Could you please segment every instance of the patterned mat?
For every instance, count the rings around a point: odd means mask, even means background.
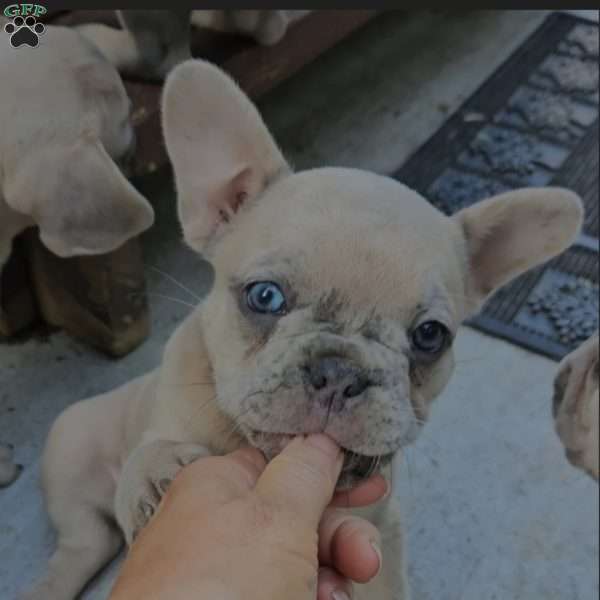
[[[488,196],[521,186],[561,185],[582,195],[586,211],[583,233],[575,245],[560,256],[501,289],[487,302],[481,314],[470,322],[474,327],[559,360],[598,328],[599,176],[598,137],[599,90],[598,67],[599,33],[597,24],[563,14],[552,14],[537,30],[396,173],[396,177],[421,193],[446,214],[451,214]]]

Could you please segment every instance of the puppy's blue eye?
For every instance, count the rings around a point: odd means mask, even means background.
[[[254,312],[265,314],[283,314],[286,309],[286,300],[283,293],[276,283],[268,282],[256,282],[249,285],[245,288],[246,301],[249,308]]]

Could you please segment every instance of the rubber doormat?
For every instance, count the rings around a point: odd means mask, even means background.
[[[599,99],[598,60],[599,30],[596,24],[566,14],[552,14],[528,39],[398,171],[394,176],[421,193],[446,214],[451,214],[488,196],[522,186],[558,185],[570,188],[582,196],[586,209],[584,233],[573,247],[544,266],[526,274],[500,290],[487,302],[481,314],[468,323],[479,329],[556,359],[562,358],[598,328],[598,219],[599,185],[598,129]]]

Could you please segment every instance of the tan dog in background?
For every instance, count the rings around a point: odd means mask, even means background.
[[[37,48],[10,46],[9,35],[0,35],[0,142],[0,270],[9,256],[13,238],[29,226],[39,226],[41,241],[59,257],[110,252],[150,226],[153,221],[153,209],[121,173],[118,165],[128,157],[134,148],[134,135],[129,116],[131,103],[117,72],[88,41],[72,29],[48,26]]]
[[[226,453],[249,441],[271,459],[293,435],[325,431],[345,449],[346,459],[339,487],[349,486],[387,467],[398,451],[417,437],[434,398],[444,389],[453,369],[452,341],[462,320],[473,313],[498,286],[566,249],[578,233],[582,216],[581,202],[572,192],[552,188],[519,190],[489,199],[448,218],[413,191],[392,179],[357,170],[330,167],[293,174],[249,99],[219,69],[201,61],[188,61],[174,70],[166,82],[163,100],[164,134],[176,177],[179,215],[187,243],[210,259],[215,269],[214,287],[199,307],[178,328],[167,345],[160,368],[116,390],[71,406],[53,425],[43,457],[43,486],[51,519],[58,531],[58,545],[45,578],[28,597],[43,600],[74,599],[89,579],[117,553],[123,540],[117,521],[129,542],[153,514],[166,488],[182,466],[204,455]],[[376,580],[357,590],[357,597],[367,600],[407,600],[399,511],[390,499],[365,512],[383,532],[383,570]]]
[[[599,479],[599,451],[599,338],[597,333],[561,361],[554,384],[553,412],[556,430],[564,446],[567,458],[575,466],[582,469],[595,479]]]
[[[38,47],[12,47],[2,27],[6,20],[0,17],[0,203],[0,274],[11,252],[13,239],[28,227],[39,226],[41,241],[58,256],[66,256],[103,253],[114,249],[150,226],[153,221],[153,209],[122,174],[117,164],[128,157],[134,146],[133,130],[129,118],[130,102],[117,72],[92,45],[74,31],[63,27],[47,27]],[[12,447],[0,443],[0,487],[16,480],[21,468],[12,461]]]

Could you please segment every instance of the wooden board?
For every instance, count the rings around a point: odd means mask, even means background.
[[[118,249],[109,254],[61,259],[50,252],[40,241],[36,230],[31,230],[27,236],[27,243],[34,290],[42,317],[47,323],[64,329],[72,335],[112,356],[118,357],[126,354],[139,345],[146,337],[149,331],[149,318],[141,248],[138,239],[131,240]]]
[[[11,337],[20,333],[38,319],[39,315],[31,285],[23,237],[19,236],[13,243],[13,251],[7,263],[3,268],[0,280],[0,339]]]

